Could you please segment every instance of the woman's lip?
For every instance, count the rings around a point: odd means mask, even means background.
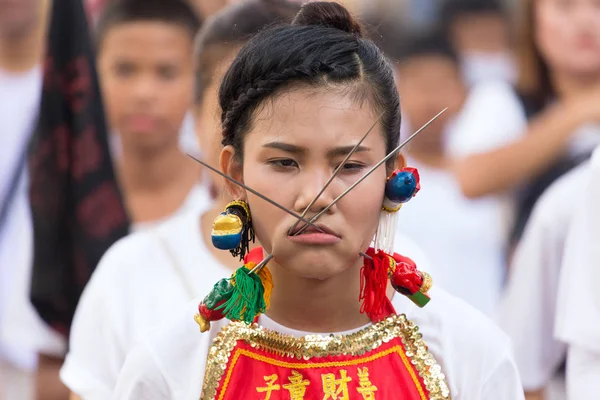
[[[316,232],[309,232],[308,233],[304,233],[295,236],[289,235],[288,238],[290,241],[301,244],[324,245],[330,245],[338,243],[341,239],[333,234]]]
[[[302,224],[298,224],[294,230],[289,236],[298,236],[307,234],[318,233],[331,235],[340,238],[338,234],[326,226],[321,224],[317,224],[314,226],[305,226]],[[321,231],[317,230],[316,227],[318,227]],[[303,231],[299,234],[296,232]]]

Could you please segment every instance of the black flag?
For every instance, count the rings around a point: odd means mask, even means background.
[[[67,336],[78,300],[85,285],[104,252],[116,241],[128,233],[129,222],[113,170],[93,51],[82,0],[53,0],[52,10],[44,72],[42,99],[38,126],[32,141],[29,158],[30,184],[30,197],[34,231],[34,258],[30,299],[40,315],[51,327]]]

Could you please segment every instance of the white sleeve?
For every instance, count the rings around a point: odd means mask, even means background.
[[[119,376],[113,396],[113,400],[136,400],[140,399],[149,400],[166,400],[174,398],[171,394],[169,386],[157,363],[150,350],[144,341],[141,341],[128,355]]]
[[[483,385],[481,393],[476,399],[495,400],[524,400],[524,392],[518,371],[511,354],[506,354],[505,358],[492,370],[488,378]]]
[[[6,252],[0,262],[11,267],[12,279],[0,277],[0,296],[6,301],[2,325],[2,337],[6,342],[35,353],[40,353],[62,358],[66,352],[66,338],[48,326],[39,315],[30,300],[30,284],[32,276],[33,250],[33,230],[28,201],[17,201],[11,210],[11,222],[15,225],[11,230],[11,237],[5,239],[5,243],[13,252]]]
[[[568,232],[560,279],[556,318],[556,336],[571,346],[586,348],[593,352],[600,353],[600,307],[600,210],[598,206],[600,202],[600,150],[596,150],[591,165],[590,179],[586,188],[581,194],[581,200],[577,205],[577,210]]]
[[[117,332],[118,322],[118,310],[126,304],[125,300],[120,297],[122,289],[118,284],[120,276],[111,272],[116,270],[114,263],[120,266],[127,266],[119,262],[118,257],[113,257],[114,246],[104,256],[94,272],[81,297],[76,310],[71,330],[70,341],[70,348],[60,373],[61,379],[72,392],[87,400],[104,399],[110,398],[114,388],[118,375],[127,353]]]
[[[495,149],[520,139],[525,133],[527,126],[527,120],[521,102],[510,85],[502,82],[492,82],[478,85],[471,90],[465,103],[451,130],[451,134],[448,139],[447,148],[448,153],[454,157],[462,157]]]
[[[515,352],[515,359],[519,369],[524,388],[529,391],[538,390],[546,385],[560,366],[566,354],[566,346],[554,338],[553,331],[555,320],[556,300],[564,243],[564,226],[557,226],[548,220],[545,207],[554,205],[543,198],[538,202],[514,255],[509,273],[509,278],[496,320],[498,324],[511,339]]]
[[[600,392],[600,353],[592,352],[586,349],[575,346],[571,346],[568,351],[567,374],[567,399],[587,399],[596,398]]]
[[[29,298],[29,283],[31,279],[31,265],[29,265],[18,272],[12,294],[8,301],[2,335],[6,340],[38,353],[55,357],[62,358],[66,355],[67,341],[65,337],[52,329],[49,325],[44,322],[35,309]]]

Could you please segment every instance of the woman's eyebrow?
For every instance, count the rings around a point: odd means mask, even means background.
[[[276,141],[274,142],[270,142],[263,145],[264,148],[268,148],[277,149],[286,152],[294,154],[303,154],[307,152],[307,149],[303,147],[283,142],[280,142]]]
[[[350,145],[346,146],[342,146],[338,147],[332,149],[327,152],[328,157],[334,157],[345,156],[349,154],[349,153],[354,150],[356,145]],[[366,146],[358,146],[355,151],[355,153],[372,151],[371,150],[371,148]]]
[[[274,142],[270,142],[263,145],[264,148],[270,148],[280,150],[288,153],[295,154],[304,154],[309,151],[304,147],[291,144],[283,142],[275,141]],[[327,156],[331,158],[335,157],[344,156],[348,155],[355,147],[355,145],[349,145],[347,146],[341,146],[331,149],[327,152]],[[355,151],[357,153],[362,152],[366,152],[371,151],[371,148],[366,146],[358,146]]]

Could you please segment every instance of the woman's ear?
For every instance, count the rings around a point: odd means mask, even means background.
[[[243,182],[243,166],[236,156],[235,149],[230,145],[223,148],[220,154],[219,163],[222,172],[240,182]],[[233,199],[246,199],[245,189],[226,179],[225,187]]]
[[[406,167],[406,161],[404,156],[402,153],[398,153],[398,154],[395,159],[393,158],[389,161],[393,161],[393,164],[389,163],[390,162],[386,163],[387,167],[387,174],[389,175],[394,171]]]
[[[395,164],[395,169],[401,169],[405,167],[406,167],[406,160],[403,154],[404,153],[398,153]]]

